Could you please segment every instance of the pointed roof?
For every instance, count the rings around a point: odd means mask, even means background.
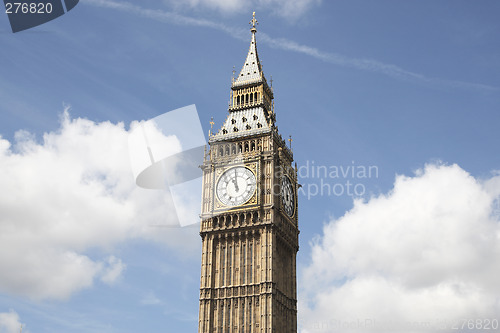
[[[270,132],[272,127],[269,125],[262,107],[255,107],[253,108],[245,109],[236,111],[228,115],[225,122],[219,131],[214,135],[210,137],[210,142],[224,140]]]
[[[257,31],[256,26],[258,23],[255,17],[255,12],[253,12],[253,18],[250,24],[252,24],[251,33],[252,31],[252,36],[250,45],[246,60],[238,76],[234,81],[233,86],[239,86],[262,81],[263,75],[262,66],[259,59],[257,51],[256,40],[255,35]]]

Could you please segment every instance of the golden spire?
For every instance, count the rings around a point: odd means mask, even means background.
[[[249,22],[252,26],[251,31],[253,33],[257,32],[256,25],[258,25],[258,22],[255,17],[255,12],[253,12],[253,17],[251,21]]]

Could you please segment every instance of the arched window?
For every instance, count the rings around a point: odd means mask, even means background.
[[[223,148],[221,148],[223,147],[219,148],[219,156],[223,156]]]
[[[249,100],[249,96],[247,93],[245,96],[245,103],[248,104]]]
[[[238,153],[241,153],[242,151],[242,145],[240,142],[238,145]]]
[[[236,152],[236,145],[234,144],[232,144],[231,151],[232,154],[235,154]]]
[[[256,212],[252,214],[252,220],[255,224],[258,220],[258,213]]]
[[[255,142],[252,142],[251,145],[251,151],[254,151],[255,149]]]
[[[230,152],[229,147],[227,144],[225,147],[225,154],[228,155],[229,155]]]
[[[237,105],[240,105],[240,96],[237,96]]]
[[[250,103],[253,103],[253,94],[250,94]]]
[[[248,152],[249,151],[249,147],[248,143],[245,143],[244,148],[245,146],[245,152]]]
[[[254,99],[256,103],[258,101],[257,96],[257,92],[254,93]]]

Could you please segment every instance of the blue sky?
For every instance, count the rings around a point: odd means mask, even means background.
[[[47,24],[13,35],[6,15],[0,15],[0,150],[1,154],[0,239],[0,332],[17,332],[22,322],[27,332],[195,332],[197,325],[199,286],[200,246],[197,225],[185,228],[156,228],[155,221],[169,219],[171,207],[164,203],[164,192],[135,189],[127,158],[126,136],[131,122],[150,118],[195,103],[206,134],[212,116],[218,129],[226,118],[233,65],[237,73],[243,64],[250,40],[249,21],[254,10],[259,21],[257,39],[259,54],[267,79],[273,78],[277,124],[284,138],[292,134],[295,159],[299,166],[313,165],[337,168],[376,166],[378,173],[369,177],[302,177],[301,182],[308,192],[299,197],[300,252],[298,256],[299,324],[304,332],[328,331],[334,324],[314,325],[332,320],[387,319],[373,304],[385,304],[382,295],[390,295],[387,307],[399,306],[392,319],[403,321],[455,321],[463,317],[473,319],[500,313],[500,290],[489,281],[499,270],[499,215],[500,69],[500,3],[493,1],[269,1],[147,0],[131,3],[119,0],[83,0],[71,12]],[[344,185],[348,180],[363,189],[363,196],[310,193],[323,183]],[[424,307],[443,314],[433,318]],[[351,313],[343,312],[339,299]],[[395,262],[388,268],[380,262]],[[403,264],[415,260],[415,267]],[[457,244],[469,249],[465,254]]]

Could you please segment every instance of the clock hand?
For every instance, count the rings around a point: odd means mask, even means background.
[[[233,179],[233,183],[235,187],[236,192],[239,192],[239,190],[237,182],[237,172],[235,168],[235,177]]]

